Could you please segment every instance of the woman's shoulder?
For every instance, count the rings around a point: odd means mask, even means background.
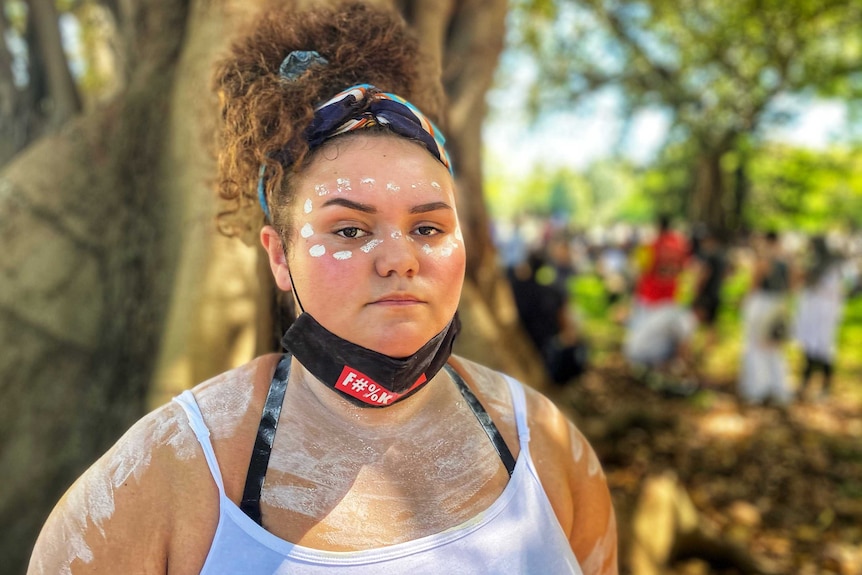
[[[511,393],[512,388],[522,390],[523,396],[524,415],[530,432],[532,451],[542,457],[547,450],[549,462],[566,460],[568,456],[574,456],[579,461],[586,459],[589,469],[601,471],[599,463],[583,434],[579,431],[570,417],[555,402],[542,392],[503,373],[473,361],[460,357],[456,357],[456,365],[462,369],[482,402],[492,413],[503,414],[507,422],[511,421],[513,425],[515,419],[514,400]]]
[[[514,417],[513,406],[514,400],[511,394],[513,388],[522,390],[527,421],[531,430],[531,434],[550,435],[568,433],[569,427],[573,427],[572,423],[558,406],[548,396],[508,375],[476,362],[459,356],[454,356],[456,361],[455,365],[462,370],[481,399],[487,400],[491,407],[496,411],[511,413]]]
[[[186,491],[184,487],[194,483],[198,493],[206,494],[206,468],[195,436],[181,407],[172,401],[148,413],[131,426],[114,444],[75,481],[54,509],[42,529],[31,559],[32,572],[73,572],[85,563],[92,572],[142,572],[141,564],[157,572],[165,570],[158,562],[158,557],[166,557],[170,546],[172,526],[176,514],[187,510],[178,494]],[[194,465],[199,457],[202,464]]]

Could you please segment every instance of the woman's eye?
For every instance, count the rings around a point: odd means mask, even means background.
[[[437,228],[432,226],[421,226],[416,229],[416,233],[421,236],[433,236],[442,232]]]
[[[360,238],[366,236],[366,232],[361,229],[357,227],[348,227],[336,231],[335,233],[340,236],[345,238],[352,239]]]

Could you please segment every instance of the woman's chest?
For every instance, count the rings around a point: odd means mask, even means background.
[[[446,530],[477,516],[494,502],[506,486],[508,475],[490,441],[470,413],[472,420],[451,416],[430,429],[406,429],[400,434],[341,435],[336,433],[312,434],[298,426],[276,445],[270,460],[261,498],[264,527],[282,539],[314,548],[332,550],[353,550],[373,548],[412,540]]]

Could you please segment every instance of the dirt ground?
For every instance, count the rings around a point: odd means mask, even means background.
[[[688,397],[655,392],[633,377],[620,359],[611,355],[577,381],[550,392],[592,442],[604,467],[615,503],[620,533],[620,573],[638,575],[631,563],[634,540],[632,520],[637,511],[645,482],[670,472],[696,509],[699,524],[720,546],[686,546],[684,541],[678,541],[667,563],[658,571],[672,575],[689,575],[754,573],[862,575],[862,404],[839,395],[793,404],[785,408],[744,406],[737,399],[732,381],[702,381],[701,389]],[[739,548],[743,559],[726,551]]]

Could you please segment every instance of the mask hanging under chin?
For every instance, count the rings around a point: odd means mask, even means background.
[[[385,407],[407,398],[428,383],[445,364],[451,354],[454,341],[460,329],[460,321],[456,313],[444,329],[432,338],[415,353],[405,358],[394,358],[354,344],[330,332],[316,321],[310,314],[302,312],[282,338],[282,346],[290,352],[318,379],[326,385],[357,405],[365,407]]]

